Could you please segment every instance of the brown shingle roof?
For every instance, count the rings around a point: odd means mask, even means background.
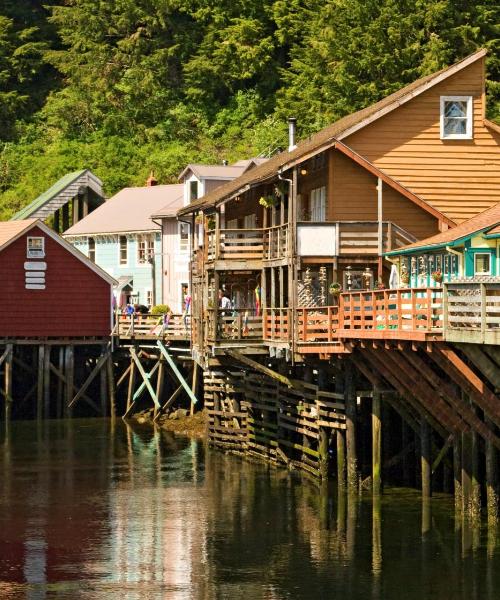
[[[499,203],[470,219],[451,229],[433,236],[403,247],[386,254],[395,255],[430,246],[439,246],[446,245],[478,232],[492,228],[488,233],[494,233],[497,225],[500,223],[500,203]]]
[[[271,178],[281,169],[287,168],[300,159],[324,147],[328,147],[337,140],[351,133],[353,128],[362,126],[396,108],[437,83],[459,71],[485,55],[486,50],[480,50],[464,59],[431,75],[425,76],[406,86],[376,103],[366,108],[344,117],[310,137],[300,142],[292,152],[284,151],[270,158],[267,162],[248,171],[236,179],[225,184],[179,211],[179,215],[185,214],[202,207],[212,206],[251,185],[259,183]]]

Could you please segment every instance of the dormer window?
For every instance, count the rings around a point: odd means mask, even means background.
[[[472,139],[472,114],[473,102],[472,96],[445,96],[441,97],[440,116],[441,139]]]
[[[190,181],[190,200],[191,202],[195,201],[198,197],[198,182],[197,180],[194,180]]]

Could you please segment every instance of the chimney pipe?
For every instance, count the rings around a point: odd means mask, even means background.
[[[149,178],[147,179],[146,184],[147,187],[155,186],[159,183],[158,182],[154,175],[154,171],[151,171],[150,174]]]
[[[295,118],[290,118],[288,119],[289,129],[289,144],[288,151],[291,152],[297,147],[295,142],[296,130],[296,123],[297,119]]]

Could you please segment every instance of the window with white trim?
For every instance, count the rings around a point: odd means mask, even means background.
[[[472,96],[442,96],[440,100],[440,127],[441,139],[472,139],[473,127],[473,100]]]
[[[188,223],[182,222],[178,222],[179,246],[179,250],[181,254],[185,254],[189,253],[189,234],[190,228]]]
[[[326,187],[325,186],[311,190],[310,197],[310,221],[317,222],[322,222],[326,220]]]
[[[128,263],[128,243],[127,236],[120,236],[119,240],[120,248],[120,265],[127,265]]]
[[[150,259],[154,256],[154,237],[151,235],[144,234],[146,235],[139,235],[137,239],[137,262],[142,265],[148,263]]]
[[[29,236],[27,239],[27,258],[45,258],[45,247],[44,243],[45,239],[44,237],[36,237]]]
[[[146,305],[149,307],[151,307],[153,303],[153,295],[152,290],[146,290]]]
[[[190,201],[192,202],[198,199],[199,192],[198,181],[196,180],[191,180],[189,184],[190,196]]]
[[[474,253],[474,275],[491,275],[491,253]]]

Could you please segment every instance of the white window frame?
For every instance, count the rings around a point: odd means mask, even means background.
[[[314,222],[326,222],[326,185],[318,188],[312,189],[310,193],[310,200],[309,204],[310,212],[310,217],[309,221]]]
[[[190,253],[191,241],[191,235],[190,231],[191,229],[189,223],[178,221],[178,250],[180,254],[185,255]],[[187,240],[183,241],[181,232],[184,226],[187,230]]]
[[[27,239],[27,255],[26,253],[27,258],[45,258],[45,238],[41,236],[28,236]],[[41,242],[41,248],[34,248],[30,247],[30,243],[36,240],[37,242]]]
[[[119,267],[127,267],[129,264],[129,240],[127,235],[119,235],[118,238],[118,259]],[[122,262],[122,252],[121,242],[122,238],[125,238],[126,242],[125,246],[126,252],[126,261]]]
[[[142,234],[137,236],[136,241],[137,248],[136,251],[136,255],[137,265],[142,267],[149,266],[148,258],[155,255],[155,239],[154,235],[148,234]],[[146,250],[145,260],[141,260],[141,242],[147,243]],[[152,251],[153,252],[148,252],[148,245]]]
[[[475,252],[474,255],[474,275],[491,275],[492,267],[492,256],[490,252]],[[488,272],[478,272],[476,268],[476,258],[479,256],[488,256],[489,264],[489,268]]]
[[[151,307],[153,306],[153,293],[152,289],[146,289],[145,292],[145,302],[146,306]]]
[[[440,138],[443,140],[448,140],[473,139],[473,96],[440,96]],[[466,119],[466,134],[452,134],[446,135],[444,127],[445,113],[445,103],[454,101],[467,102]]]

